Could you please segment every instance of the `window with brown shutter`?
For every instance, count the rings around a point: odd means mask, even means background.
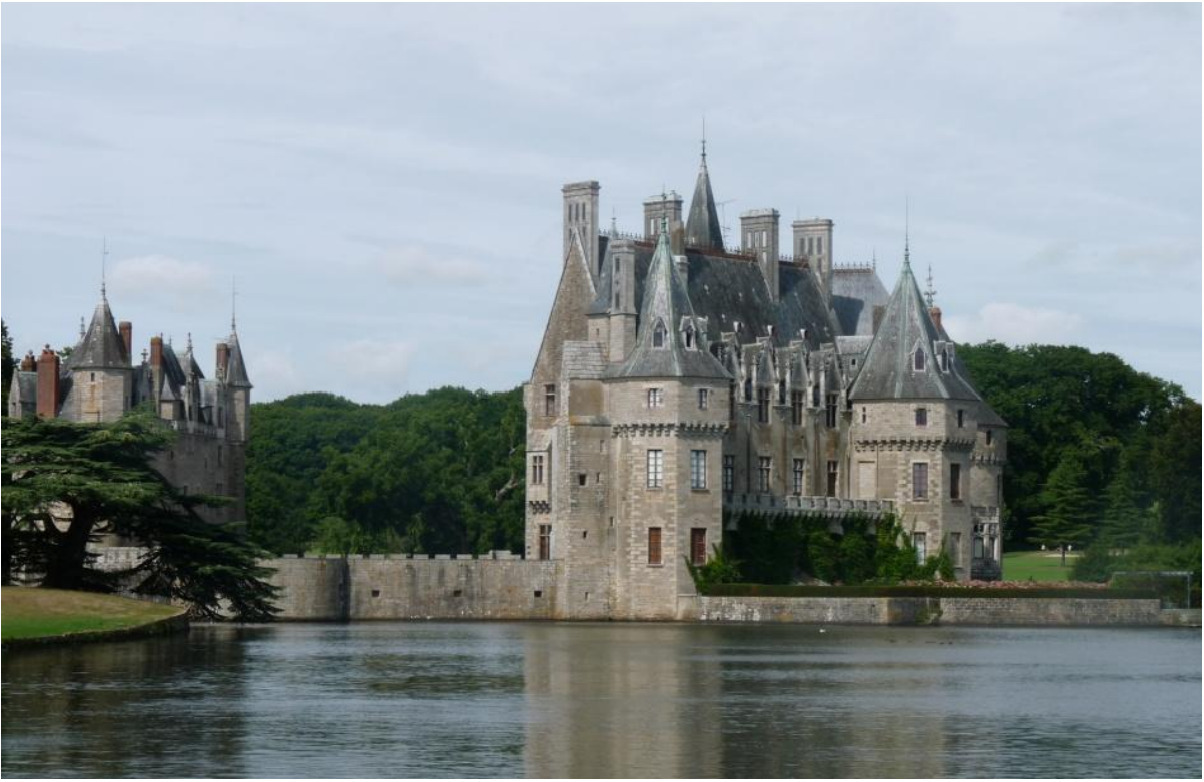
[[[658,565],[662,564],[661,527],[650,527],[648,530],[648,565]]]
[[[691,562],[695,565],[704,565],[707,559],[706,548],[706,528],[691,528]]]

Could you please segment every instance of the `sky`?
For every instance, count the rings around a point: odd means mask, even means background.
[[[876,262],[888,290],[900,271],[907,203],[912,263],[922,280],[930,264],[947,331],[959,342],[1074,344],[1117,354],[1138,369],[1176,382],[1198,400],[1201,392],[1201,15],[1200,5],[662,5],[550,6],[4,4],[0,13],[0,304],[17,352],[73,344],[99,298],[102,266],[115,318],[132,321],[136,347],[158,332],[181,347],[191,335],[206,373],[212,375],[214,343],[229,333],[232,306],[257,401],[320,390],[375,404],[447,384],[504,391],[529,378],[562,264],[561,185],[589,178],[601,182],[601,213],[623,230],[640,231],[643,199],[666,188],[693,193],[704,114],[709,167],[722,220],[737,240],[740,211],[771,206],[781,211],[783,236],[797,217],[832,218],[836,264]]]

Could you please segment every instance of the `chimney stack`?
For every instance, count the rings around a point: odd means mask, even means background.
[[[46,344],[37,363],[38,381],[36,405],[36,413],[39,418],[57,418],[57,409],[59,397],[60,379],[59,368],[59,356]]]
[[[216,344],[216,375],[219,380],[224,380],[227,372],[229,357],[229,345],[223,341]]]
[[[25,372],[31,372],[36,371],[37,363],[32,351],[28,351],[20,365],[20,371]]]
[[[119,324],[119,330],[124,346],[128,365],[132,363],[132,325],[130,321],[121,321]]]
[[[936,306],[934,306],[929,309],[929,314],[932,321],[939,334],[942,330],[942,312],[940,308]]]

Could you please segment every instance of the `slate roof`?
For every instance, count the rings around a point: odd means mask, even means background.
[[[608,376],[621,378],[644,377],[680,377],[729,378],[729,374],[707,349],[701,335],[685,281],[681,278],[670,250],[667,230],[662,228],[646,279],[635,344],[626,361],[608,371]],[[693,346],[686,347],[683,331],[687,324],[694,326],[695,336]],[[660,323],[665,327],[664,343],[661,347],[654,346],[654,333]]]
[[[899,279],[891,295],[881,322],[850,391],[850,399],[857,401],[907,399],[931,399],[982,400],[964,374],[964,369],[957,360],[948,362],[948,371],[942,371],[938,365],[936,341],[943,341],[930,317],[909,263],[905,260]],[[917,348],[925,353],[924,370],[916,371],[913,367],[914,353]]]
[[[843,335],[873,335],[873,311],[875,306],[886,306],[889,295],[874,269],[857,267],[844,269],[837,268],[832,271],[832,306],[841,329]]]
[[[707,168],[705,148],[701,160],[700,168],[686,224],[686,245],[704,250],[723,250],[724,246],[722,232]]]
[[[111,312],[106,298],[102,297],[95,310],[90,324],[82,340],[73,350],[66,364],[72,369],[115,367],[129,367],[129,359],[122,339]]]
[[[226,378],[227,385],[250,388],[252,384],[249,380],[236,329],[233,329],[228,340],[229,350]]]

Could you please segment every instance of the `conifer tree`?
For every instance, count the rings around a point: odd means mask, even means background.
[[[1093,505],[1090,494],[1085,485],[1086,471],[1076,451],[1067,449],[1051,474],[1041,494],[1046,511],[1034,519],[1033,537],[1035,541],[1048,547],[1060,549],[1064,565],[1067,548],[1076,545],[1080,547],[1088,540],[1092,532]]]

